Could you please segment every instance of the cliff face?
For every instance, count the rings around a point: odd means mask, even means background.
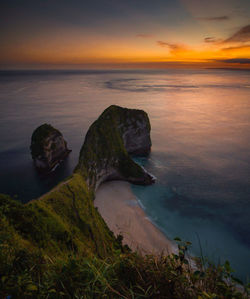
[[[95,189],[103,182],[107,180],[125,180],[133,183],[146,185],[154,183],[153,177],[131,159],[129,155],[149,155],[151,147],[150,129],[150,123],[147,115],[143,110],[128,109],[113,105],[104,111],[101,115],[91,126],[86,135],[84,143],[80,152],[79,162],[76,168],[76,172],[79,172],[86,180],[89,187]]]
[[[151,128],[148,116],[144,111],[140,110],[122,108],[117,106],[110,106],[104,113],[110,114],[114,113],[117,114],[116,121],[114,124],[119,130],[123,140],[124,146],[128,153],[135,156],[146,156],[150,153],[152,142],[151,144],[150,132]]]
[[[31,146],[30,146],[32,157],[36,166],[38,170],[45,171],[50,171],[62,160],[71,152],[67,147],[67,144],[62,135],[58,130],[47,124],[44,124],[40,126],[33,132],[31,140]]]

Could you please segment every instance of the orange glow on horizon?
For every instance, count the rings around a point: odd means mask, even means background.
[[[72,65],[108,65],[126,67],[126,65],[149,68],[153,66],[162,67],[177,67],[190,65],[197,67],[225,67],[250,68],[250,63],[224,63],[223,60],[238,59],[244,58],[250,59],[250,44],[237,45],[233,44],[226,44],[222,42],[208,43],[203,42],[195,46],[190,47],[189,45],[181,44],[173,44],[162,41],[156,41],[151,38],[141,40],[137,38],[132,39],[120,38],[108,39],[95,37],[85,37],[85,42],[80,42],[75,36],[69,43],[65,43],[66,37],[63,41],[59,40],[55,40],[51,37],[49,43],[43,43],[39,40],[30,42],[23,45],[17,49],[12,47],[6,48],[1,53],[2,60],[13,65],[23,64]]]

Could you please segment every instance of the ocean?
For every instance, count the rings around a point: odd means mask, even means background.
[[[237,275],[244,280],[250,276],[250,133],[250,72],[241,70],[189,70],[79,71],[0,71],[0,192],[9,194],[23,202],[27,202],[47,192],[58,183],[72,173],[77,163],[79,152],[89,126],[109,105],[114,104],[130,108],[144,109],[148,114],[151,122],[152,152],[148,158],[138,158],[135,160],[157,177],[156,185],[148,186],[132,186],[132,190],[151,221],[171,239],[178,237],[192,242],[191,254],[203,255],[216,263],[229,260]],[[66,160],[49,176],[39,175],[34,168],[29,149],[32,133],[35,128],[44,123],[49,123],[62,132],[72,152]]]

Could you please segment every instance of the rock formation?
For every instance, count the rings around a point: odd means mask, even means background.
[[[100,183],[109,180],[125,180],[132,183],[145,185],[154,183],[154,178],[140,166],[132,160],[129,155],[144,156],[150,153],[151,146],[150,131],[151,129],[149,119],[146,113],[141,110],[123,108],[118,106],[112,105],[106,109],[96,121],[90,127],[86,135],[84,143],[80,152],[79,162],[75,171],[81,174],[85,179],[89,187],[96,190]]]
[[[44,124],[40,126],[33,132],[31,140],[31,146],[30,146],[32,157],[36,166],[38,170],[47,172],[50,171],[68,155],[72,151],[67,148],[67,143],[64,139],[62,135],[59,131],[48,124]]]

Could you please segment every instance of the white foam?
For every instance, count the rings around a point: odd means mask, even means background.
[[[57,163],[51,170],[51,172],[55,171],[58,166],[59,166],[59,163]]]

